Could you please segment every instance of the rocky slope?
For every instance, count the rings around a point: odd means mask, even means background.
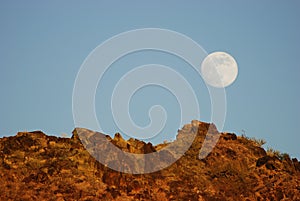
[[[19,132],[16,136],[0,138],[0,200],[6,201],[13,200],[125,200],[213,200],[300,200],[300,164],[297,159],[290,159],[288,155],[277,156],[269,154],[255,141],[229,133],[222,133],[217,145],[207,157],[200,160],[198,156],[208,128],[210,124],[197,121],[193,121],[192,123],[183,127],[178,133],[176,141],[179,145],[186,142],[192,134],[196,135],[192,144],[182,157],[170,166],[157,172],[145,174],[136,174],[124,173],[112,170],[98,162],[88,152],[83,145],[90,145],[86,142],[81,142],[78,135],[84,134],[88,136],[87,140],[96,136],[111,142],[124,152],[140,154],[155,153],[165,148],[169,143],[160,144],[156,146],[135,139],[124,140],[120,134],[116,134],[114,138],[84,129],[74,129],[72,138],[61,138],[47,135],[39,131],[31,132]],[[115,155],[109,162],[116,162],[118,166],[122,166],[122,155]],[[164,161],[176,156],[168,152]],[[133,167],[137,166],[133,160]],[[101,150],[107,148],[101,146]]]

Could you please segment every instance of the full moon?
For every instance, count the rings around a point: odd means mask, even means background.
[[[210,85],[217,88],[222,88],[226,87],[230,85],[234,82],[237,77],[238,73],[238,66],[235,60],[232,56],[227,53],[223,52],[214,52],[210,54],[203,60],[203,61],[201,65],[201,74],[205,82]]]

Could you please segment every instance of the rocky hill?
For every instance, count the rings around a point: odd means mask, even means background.
[[[11,200],[87,200],[167,200],[206,200],[210,201],[239,200],[300,200],[300,164],[297,159],[292,159],[286,154],[279,154],[267,152],[261,147],[259,141],[236,135],[232,133],[222,133],[218,142],[211,153],[205,159],[198,159],[199,152],[210,124],[197,121],[193,121],[179,130],[175,142],[179,144],[184,143],[193,134],[197,135],[192,144],[182,157],[170,166],[157,172],[144,174],[135,174],[125,173],[113,170],[99,163],[85,148],[90,142],[79,140],[79,134],[88,136],[87,140],[96,137],[109,141],[122,150],[129,153],[142,154],[157,153],[169,144],[165,143],[154,146],[150,143],[146,143],[135,139],[124,140],[120,134],[116,134],[114,138],[85,129],[74,129],[72,138],[61,138],[47,135],[40,131],[28,132],[19,132],[16,136],[0,138],[0,200],[6,201]],[[117,163],[116,167],[122,166],[122,155],[116,155],[107,161]],[[177,157],[167,152],[164,161]],[[133,167],[138,167],[137,163],[133,161]],[[98,150],[106,150],[105,146]]]

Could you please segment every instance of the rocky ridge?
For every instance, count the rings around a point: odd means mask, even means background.
[[[212,132],[218,132],[212,124],[202,122],[194,120],[179,130],[175,142],[181,145],[187,142],[191,137],[196,136],[192,144],[175,163],[157,172],[145,174],[136,174],[124,173],[113,170],[98,162],[86,149],[87,145],[93,148],[100,144],[92,145],[90,139],[99,139],[109,141],[121,150],[129,153],[144,154],[162,152],[169,143],[165,143],[154,146],[150,143],[134,139],[124,140],[120,134],[115,134],[114,139],[109,136],[80,128],[74,129],[72,138],[61,138],[47,135],[40,131],[28,132],[19,132],[16,136],[0,138],[0,200],[118,200],[217,200],[300,200],[300,164],[296,158],[292,159],[287,155],[278,156],[269,154],[254,141],[231,133],[220,133],[220,138],[213,150],[205,159],[199,159],[198,155],[210,126],[214,128]],[[122,166],[123,155],[116,154],[105,162],[110,163],[116,163],[116,166]],[[176,153],[165,151],[163,155],[159,155],[163,161],[177,158]],[[159,164],[153,159],[154,166],[159,166],[164,164]],[[86,135],[85,142],[80,135]],[[108,147],[102,147],[98,150],[104,150]],[[133,160],[133,167],[138,166]]]

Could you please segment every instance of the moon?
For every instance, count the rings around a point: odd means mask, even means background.
[[[237,63],[233,57],[229,54],[225,52],[214,52],[210,54],[203,60],[203,61],[201,65],[201,73],[202,77],[206,83],[207,84],[214,87],[218,88],[222,88],[226,87],[230,85],[236,80],[238,73],[238,67]]]

